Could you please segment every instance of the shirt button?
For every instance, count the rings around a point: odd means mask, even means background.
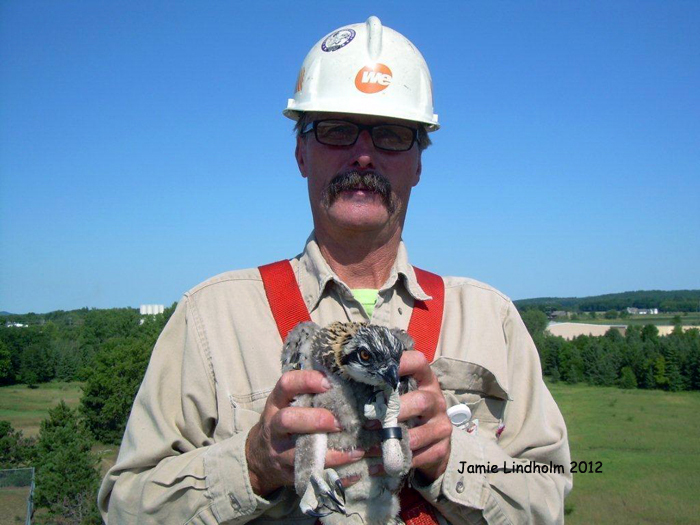
[[[463,494],[465,486],[464,488],[463,478],[460,478],[460,479],[456,485],[456,491],[461,494],[462,492]]]

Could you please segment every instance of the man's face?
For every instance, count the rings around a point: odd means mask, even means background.
[[[421,155],[416,142],[409,151],[399,152],[386,151],[375,148],[368,130],[363,130],[353,146],[330,146],[321,144],[315,139],[313,131],[297,139],[296,157],[301,174],[307,179],[311,206],[315,227],[326,231],[394,233],[397,228],[402,228],[412,187],[418,183],[421,171]],[[417,127],[416,124],[382,117],[336,114],[313,115],[313,120],[326,119],[335,119],[370,125],[382,123],[394,123]]]

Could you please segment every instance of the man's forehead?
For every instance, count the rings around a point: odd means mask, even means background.
[[[370,124],[386,123],[399,124],[415,128],[418,126],[418,123],[411,121],[382,116],[344,113],[320,112],[313,112],[308,114],[307,121],[311,122],[312,121],[332,119],[343,120],[361,124]]]

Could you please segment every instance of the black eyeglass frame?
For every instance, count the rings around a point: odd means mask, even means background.
[[[360,124],[342,119],[322,119],[307,123],[301,131],[302,135],[306,134],[313,130],[316,140],[321,144],[329,146],[342,147],[349,147],[354,145],[357,141],[362,131],[367,130],[369,133],[375,148],[385,151],[396,152],[402,152],[409,151],[413,146],[417,139],[418,129],[399,124],[393,124],[383,123],[371,125]],[[319,124],[325,122],[336,122],[355,126],[358,130],[354,140],[348,144],[333,144],[321,141],[318,136],[317,130]],[[373,130],[379,127],[397,127],[409,130],[412,134],[412,139],[409,146],[404,149],[392,149],[379,146],[375,141]]]

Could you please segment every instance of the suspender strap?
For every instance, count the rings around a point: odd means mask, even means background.
[[[259,268],[269,305],[278,328],[282,341],[286,339],[288,333],[300,322],[311,321],[310,315],[303,299],[292,267],[288,260],[284,260],[258,267]]]
[[[432,296],[432,300],[428,301],[416,300],[407,331],[414,341],[416,349],[424,354],[429,363],[433,361],[440,333],[444,308],[444,281],[439,275],[414,267],[416,278],[420,286],[428,295]],[[399,495],[401,506],[400,516],[406,525],[437,525],[438,521],[433,507],[414,489],[405,484]]]
[[[289,260],[284,260],[259,267],[266,295],[281,338],[285,340],[287,335],[298,323],[311,320],[308,310],[302,296]],[[438,343],[444,308],[444,282],[440,276],[414,267],[417,280],[422,289],[433,298],[429,302],[416,300],[407,333],[414,339],[416,349],[422,352],[426,357],[428,362],[432,362]],[[438,522],[433,507],[414,489],[404,486],[399,496],[402,510],[400,516],[407,525],[437,525]]]
[[[419,284],[424,291],[433,298],[429,301],[416,300],[407,331],[414,340],[416,349],[425,355],[429,363],[433,361],[440,333],[444,308],[444,281],[440,276],[418,268],[413,267]]]

